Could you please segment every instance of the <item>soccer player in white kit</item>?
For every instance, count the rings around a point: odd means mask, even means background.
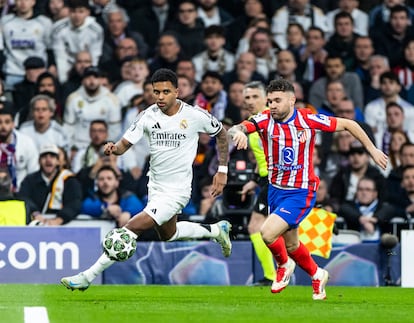
[[[231,242],[229,236],[231,226],[229,222],[223,221],[209,225],[201,224],[185,221],[177,222],[177,215],[188,202],[191,194],[192,166],[197,150],[199,133],[204,132],[216,137],[219,163],[218,171],[213,178],[212,196],[217,196],[221,194],[227,182],[228,144],[226,131],[218,120],[206,111],[178,100],[178,81],[175,73],[168,69],[158,69],[151,78],[156,103],[140,113],[121,139],[116,143],[110,142],[106,144],[104,150],[107,155],[113,154],[120,155],[126,152],[132,145],[140,140],[144,135],[148,137],[150,148],[150,165],[148,189],[148,203],[142,212],[131,218],[124,228],[128,230],[131,235],[136,238],[144,231],[155,227],[162,241],[171,241],[202,238],[212,238],[221,245],[223,256],[228,257],[231,253]],[[84,290],[88,288],[93,279],[116,261],[110,260],[104,252],[96,263],[86,270],[74,276],[61,278],[61,284],[72,290]]]

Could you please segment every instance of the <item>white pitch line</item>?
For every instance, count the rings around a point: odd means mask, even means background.
[[[49,323],[49,320],[47,310],[45,307],[24,307],[24,322],[27,323]]]

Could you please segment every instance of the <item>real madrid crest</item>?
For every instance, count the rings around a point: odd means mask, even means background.
[[[189,127],[188,126],[187,120],[183,119],[180,123],[180,127],[181,129],[185,129]]]
[[[81,99],[79,102],[78,100],[78,108],[82,109],[84,107],[84,103]]]

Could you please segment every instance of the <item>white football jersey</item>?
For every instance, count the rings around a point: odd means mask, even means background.
[[[152,105],[138,115],[136,119],[125,133],[123,137],[133,145],[137,142],[144,136],[148,137],[150,149],[150,157],[149,188],[154,188],[158,190],[167,192],[176,191],[190,193],[192,180],[192,166],[197,151],[199,135],[200,132],[208,133],[211,137],[216,135],[222,130],[222,124],[213,116],[203,109],[179,101],[180,105],[179,111],[174,116],[168,116],[161,111],[156,104]]]

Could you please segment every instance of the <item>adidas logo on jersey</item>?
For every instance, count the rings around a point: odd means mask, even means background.
[[[161,129],[161,127],[159,123],[157,122],[150,128],[155,129]]]

